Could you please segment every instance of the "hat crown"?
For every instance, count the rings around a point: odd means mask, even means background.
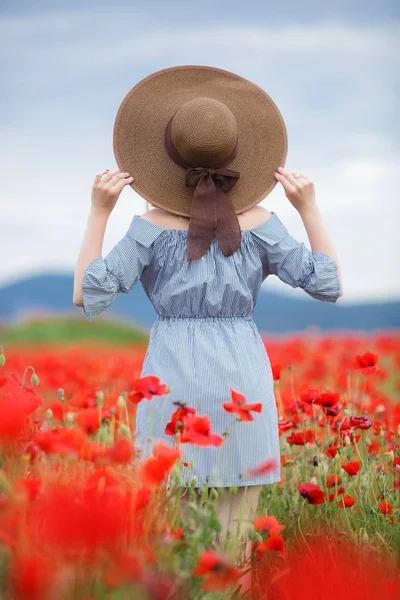
[[[174,115],[171,125],[171,139],[174,146],[185,161],[193,167],[212,167],[217,165],[229,156],[235,147],[237,139],[237,123],[233,114],[225,104],[212,98],[200,97],[189,101],[183,104]]]

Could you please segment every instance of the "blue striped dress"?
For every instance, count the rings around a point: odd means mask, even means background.
[[[84,314],[90,322],[111,304],[121,292],[126,294],[140,281],[158,315],[150,331],[150,337],[141,376],[154,375],[171,388],[168,394],[141,401],[138,405],[136,422],[136,443],[143,459],[150,456],[156,439],[172,446],[173,438],[164,432],[178,401],[196,409],[196,415],[208,415],[211,422],[211,432],[225,437],[222,446],[198,446],[190,442],[181,444],[182,460],[190,465],[181,467],[181,485],[232,486],[262,485],[280,481],[280,455],[277,409],[274,396],[271,363],[252,315],[262,283],[271,273],[292,287],[299,287],[318,301],[336,302],[341,292],[336,261],[322,252],[312,251],[292,237],[275,212],[271,216],[261,225],[242,232],[241,246],[232,256],[224,257],[215,236],[207,253],[200,260],[188,261],[186,256],[187,230],[167,229],[138,215],[134,216],[126,234],[105,258],[99,256],[92,260],[84,274],[82,290]],[[235,414],[224,410],[223,403],[232,401],[230,388],[245,396],[247,403],[262,403],[262,413],[252,413],[254,421],[240,421]],[[270,472],[255,476],[248,473],[269,458],[274,458],[278,466]]]

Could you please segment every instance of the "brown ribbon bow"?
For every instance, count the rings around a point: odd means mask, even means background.
[[[187,260],[195,260],[201,258],[208,250],[215,235],[222,251],[225,256],[231,256],[241,245],[241,230],[237,216],[227,193],[233,188],[240,176],[239,172],[223,168],[237,155],[238,139],[231,154],[218,165],[211,168],[205,167],[194,167],[188,165],[173,145],[171,137],[171,130],[172,116],[165,129],[165,146],[168,154],[175,163],[186,169],[185,180],[185,187],[191,187],[196,186],[192,203],[188,234]]]

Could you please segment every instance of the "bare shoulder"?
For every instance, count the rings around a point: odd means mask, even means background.
[[[161,226],[165,228],[175,229],[182,229],[185,222],[188,226],[189,218],[181,219],[176,215],[157,207],[156,207],[149,210],[140,217]],[[237,215],[241,229],[251,229],[260,225],[271,217],[271,213],[262,206],[257,205]]]
[[[258,205],[256,205],[243,213],[238,217],[241,222],[241,229],[251,229],[258,226],[262,224],[272,216],[272,213],[263,207]]]

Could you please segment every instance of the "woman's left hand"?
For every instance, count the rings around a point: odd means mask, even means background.
[[[296,210],[300,213],[303,211],[316,206],[315,191],[313,182],[306,176],[300,173],[292,173],[279,166],[277,170],[274,174],[276,178],[282,185],[285,191],[286,196]]]

